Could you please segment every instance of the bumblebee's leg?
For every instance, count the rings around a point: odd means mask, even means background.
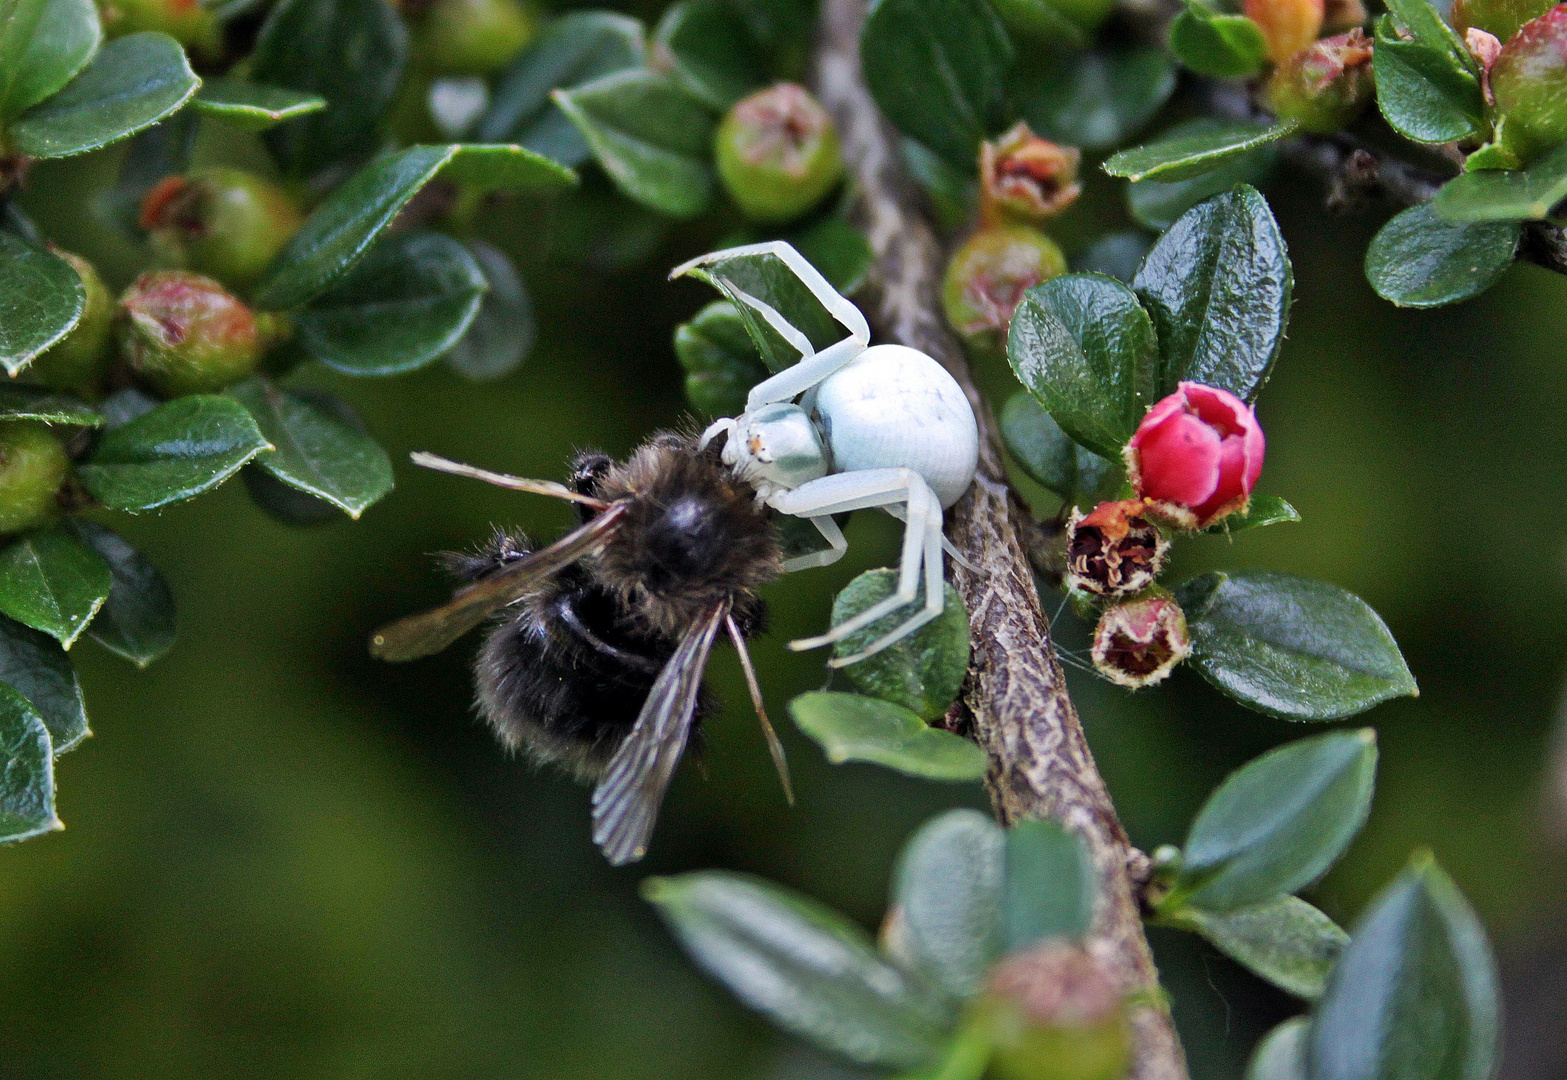
[[[830,545],[828,549],[817,551],[787,559],[783,562],[782,569],[786,573],[829,565],[836,562],[845,554],[848,545],[835,520],[829,515],[808,518]]]
[[[884,648],[940,614],[943,604],[941,527],[942,513],[939,501],[921,476],[907,468],[889,468],[830,475],[774,497],[770,503],[781,512],[814,517],[863,508],[903,506],[906,522],[898,586],[894,594],[820,636],[791,642],[789,647],[798,651],[835,643],[892,612],[913,603],[918,595],[921,568],[926,567],[926,577],[938,586],[927,598],[921,613],[853,659],[860,659]]]

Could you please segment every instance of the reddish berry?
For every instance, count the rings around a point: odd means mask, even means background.
[[[263,342],[253,313],[213,279],[182,271],[143,272],[121,297],[120,341],[123,354],[132,372],[151,389],[166,397],[213,392],[251,375],[260,358]]]
[[[1066,259],[1058,246],[1046,235],[1025,225],[994,225],[980,229],[957,250],[948,264],[943,283],[943,306],[947,322],[976,356],[1004,356],[1010,321],[1026,290],[1067,271]]]

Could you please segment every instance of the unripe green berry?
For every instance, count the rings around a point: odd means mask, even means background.
[[[990,225],[974,233],[954,254],[947,268],[943,285],[943,309],[949,325],[977,357],[1004,357],[1011,318],[1024,293],[1030,288],[1067,271],[1066,258],[1054,242],[1038,230],[1022,225]]]
[[[1461,36],[1470,28],[1482,30],[1497,37],[1503,44],[1512,38],[1525,23],[1547,13],[1553,5],[1552,0],[1454,0],[1451,13],[1452,24]]]
[[[109,0],[101,6],[104,30],[110,38],[145,31],[160,32],[171,36],[193,54],[208,60],[221,56],[223,44],[221,28],[211,11],[198,0]]]
[[[979,1006],[981,1023],[987,1024],[993,1049],[988,1076],[1001,1080],[1123,1080],[1131,1061],[1131,1031],[1123,994],[1104,965],[1078,946],[1054,939],[1007,957],[996,968]]]
[[[78,323],[65,337],[36,358],[23,374],[25,381],[53,389],[94,393],[106,371],[110,357],[110,341],[115,302],[94,267],[88,260],[71,253],[57,250],[56,254],[75,269],[83,282],[86,295],[85,307]]]
[[[1289,57],[1275,69],[1265,86],[1265,96],[1270,108],[1282,120],[1293,121],[1306,131],[1323,134],[1336,132],[1355,119],[1368,101],[1374,89],[1372,69],[1372,44],[1360,29],[1321,40]]]
[[[538,27],[536,16],[516,0],[435,0],[428,10],[416,38],[433,75],[488,75],[502,68],[535,38]]]
[[[1523,163],[1567,141],[1567,4],[1560,4],[1545,14],[1528,22],[1503,47],[1488,76],[1502,126],[1502,141]]]
[[[182,271],[144,272],[121,297],[119,326],[121,349],[129,368],[144,385],[166,397],[215,392],[252,374],[260,358],[264,344],[252,312],[213,279]]]
[[[304,221],[298,206],[276,186],[241,169],[214,167],[194,171],[183,177],[169,177],[152,188],[142,201],[139,223],[155,252],[167,263],[215,277],[232,288],[241,289],[255,283]]]
[[[65,480],[69,469],[69,460],[63,444],[47,425],[31,421],[0,421],[0,534],[10,534],[42,526],[53,520],[59,513],[58,492]]]
[[[720,124],[715,137],[716,164],[724,186],[743,214],[762,223],[780,223],[795,219],[811,209],[838,184],[844,170],[837,133],[831,119],[811,95],[796,84],[781,83],[751,95],[734,105]]]

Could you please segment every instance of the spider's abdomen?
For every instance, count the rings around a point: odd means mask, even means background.
[[[978,429],[972,409],[958,382],[932,358],[910,347],[889,344],[874,346],[819,384],[814,412],[831,445],[834,473],[905,466],[922,475],[946,509],[955,503],[972,483],[978,459]]]

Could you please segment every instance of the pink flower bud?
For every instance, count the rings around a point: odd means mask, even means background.
[[[1184,529],[1202,529],[1231,513],[1244,511],[1262,468],[1266,441],[1252,408],[1228,391],[1192,382],[1180,382],[1177,391],[1152,406],[1125,450],[1129,480],[1152,514]]]
[[[1112,682],[1135,689],[1161,682],[1180,663],[1190,655],[1191,644],[1184,612],[1173,599],[1156,597],[1113,606],[1104,611],[1096,628],[1091,654],[1096,669]]]
[[[1033,134],[1026,122],[1020,122],[999,138],[982,144],[980,158],[982,218],[988,222],[1018,221],[1032,225],[1060,212],[1077,199],[1082,188],[1077,179],[1080,151],[1074,147],[1063,147]]]
[[[1162,566],[1169,544],[1156,527],[1142,515],[1145,505],[1139,500],[1102,502],[1086,517],[1074,509],[1068,525],[1068,549],[1067,582],[1069,587],[1099,596],[1119,597],[1135,593],[1153,584]]]

